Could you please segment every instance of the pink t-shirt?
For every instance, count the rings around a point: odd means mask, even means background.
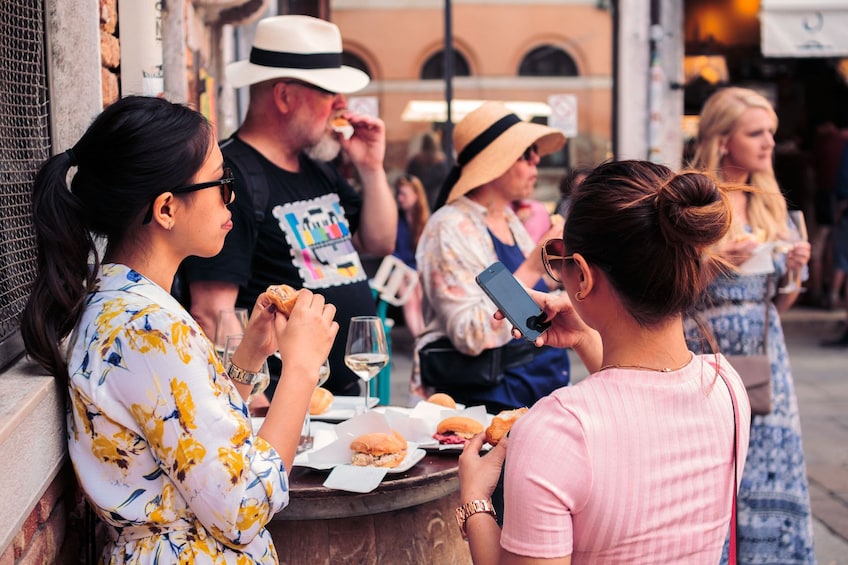
[[[629,369],[606,369],[572,387],[562,388],[538,402],[515,426],[510,435],[506,460],[504,526],[501,538],[501,547],[515,554],[540,558],[572,556],[572,563],[658,563],[718,564],[730,521],[732,482],[733,413],[729,391],[714,369],[715,355],[697,356],[684,368],[669,373]],[[739,417],[738,474],[740,478],[748,447],[750,409],[742,380],[722,357],[719,364],[735,392]]]

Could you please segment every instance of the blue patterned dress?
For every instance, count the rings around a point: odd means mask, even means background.
[[[785,270],[785,255],[775,255],[775,273],[771,275],[747,275],[731,274],[720,277],[709,286],[704,303],[699,306],[697,315],[713,334],[721,351],[726,354],[754,355],[763,353],[765,303],[769,306],[768,350],[772,371],[772,412],[767,415],[753,416],[748,453],[738,495],[738,564],[815,564],[810,504],[797,401],[787,350],[778,312],[774,303],[775,285]],[[686,320],[687,340],[691,351],[704,352],[709,350],[693,318]],[[727,563],[727,542],[723,554],[722,563]]]

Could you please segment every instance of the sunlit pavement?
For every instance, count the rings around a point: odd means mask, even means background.
[[[838,337],[843,330],[844,311],[830,311],[797,307],[782,315],[783,324],[792,365],[801,418],[816,537],[816,555],[820,565],[848,565],[848,348],[825,348],[820,346],[820,341]],[[392,404],[404,406],[408,405],[408,386],[411,369],[412,340],[407,329],[399,324],[390,332],[393,345],[391,399]],[[576,355],[571,355],[574,381],[584,378],[586,372]]]

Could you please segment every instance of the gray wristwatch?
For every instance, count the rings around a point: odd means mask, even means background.
[[[230,362],[227,367],[226,372],[230,379],[242,384],[249,385],[254,385],[261,379],[262,373],[260,372],[250,372],[243,369]]]

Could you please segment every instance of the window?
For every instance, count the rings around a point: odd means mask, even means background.
[[[444,51],[439,51],[428,58],[422,67],[420,78],[423,80],[439,80],[444,78]],[[464,56],[458,51],[454,49],[454,76],[471,76],[470,67]]]
[[[572,57],[562,49],[558,47],[550,45],[545,45],[534,49],[525,56],[521,62],[518,72],[518,76],[553,76],[558,77],[577,76],[579,75],[577,67]]]
[[[14,360],[24,349],[18,331],[20,315],[28,298],[30,283],[34,280],[36,265],[36,251],[31,218],[31,187],[37,168],[50,154],[50,143],[47,99],[46,56],[44,45],[44,6],[42,1],[5,2],[0,5],[0,19],[3,23],[4,34],[0,40],[0,75],[3,79],[0,83],[0,183],[0,197],[2,201],[0,237],[0,367]]]

